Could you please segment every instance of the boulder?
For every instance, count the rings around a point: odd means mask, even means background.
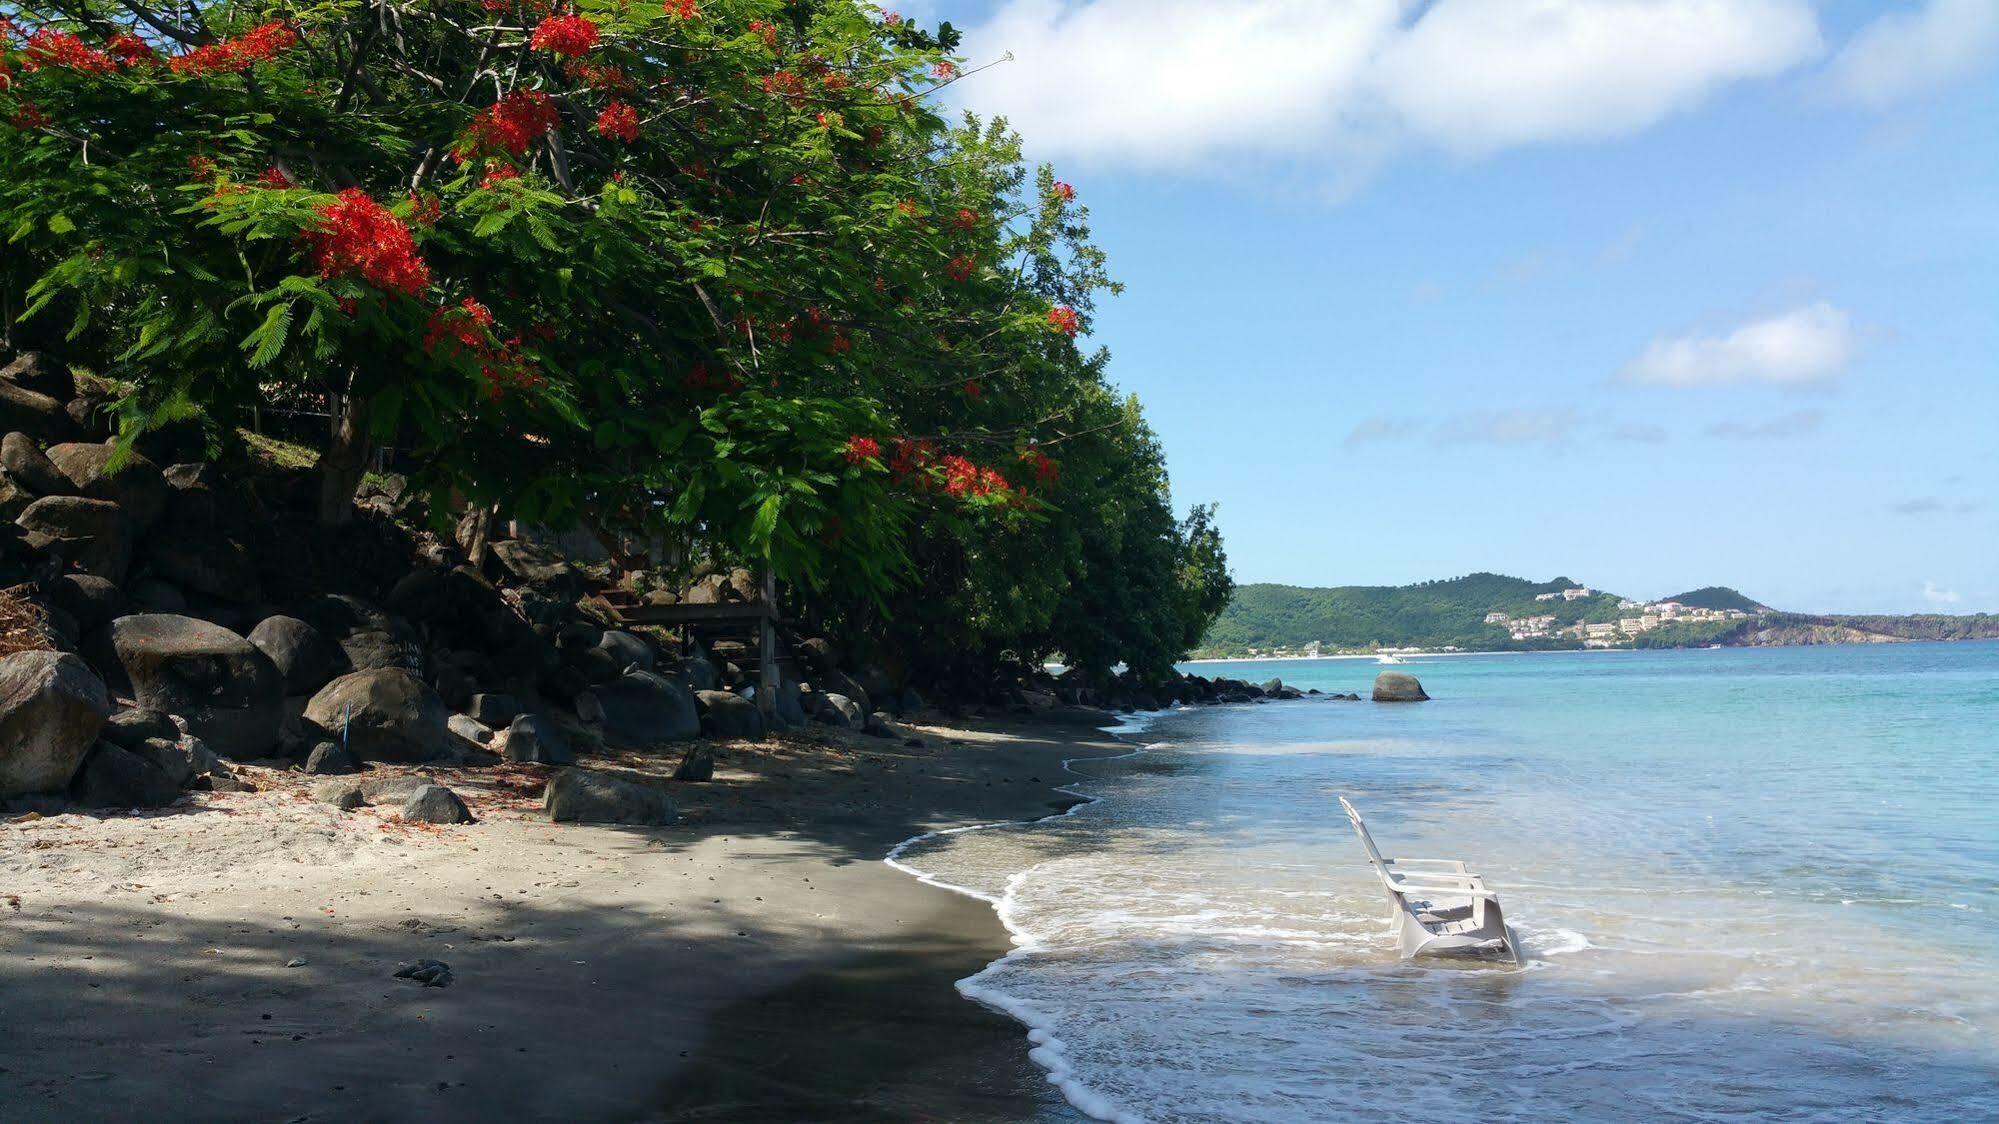
[[[310,695],[321,688],[346,666],[345,652],[306,621],[294,617],[278,615],[265,618],[250,633],[247,640],[271,659],[282,680],[286,696]]]
[[[345,595],[329,594],[314,598],[297,607],[296,614],[341,648],[351,669],[357,671],[412,667],[418,646],[416,633],[404,620],[389,615],[360,599]]]
[[[312,791],[312,798],[317,802],[331,805],[345,811],[349,811],[362,807],[365,802],[361,786],[355,782],[330,780],[319,783]]]
[[[161,515],[167,496],[167,484],[158,467],[135,451],[127,451],[120,459],[115,445],[97,443],[67,443],[50,446],[45,455],[84,497],[112,502],[121,506],[139,530],[149,527]]]
[[[70,798],[79,805],[92,808],[131,808],[161,806],[179,798],[182,786],[174,776],[141,754],[104,742],[97,742],[70,783]]]
[[[13,481],[35,496],[64,495],[77,494],[77,488],[41,450],[40,446],[27,434],[17,431],[8,433],[0,441],[0,466]]]
[[[549,819],[558,822],[652,825],[671,824],[679,818],[666,793],[659,789],[605,774],[577,768],[568,768],[557,774],[546,788],[544,803]]]
[[[1406,673],[1389,671],[1378,674],[1373,687],[1372,698],[1374,702],[1410,702],[1427,701],[1429,697],[1415,676]]]
[[[777,688],[774,703],[774,716],[780,724],[787,728],[801,727],[807,722],[808,717],[802,705],[800,687],[795,681],[781,680]]]
[[[618,630],[606,630],[597,641],[596,647],[608,654],[619,672],[634,664],[647,671],[655,670],[655,655],[652,647],[641,638],[629,632]]]
[[[0,379],[61,401],[66,401],[76,396],[76,384],[72,373],[66,364],[40,352],[31,351],[21,353],[0,369]]]
[[[866,716],[855,702],[844,695],[836,693],[816,692],[814,696],[818,703],[818,708],[814,718],[821,723],[843,729],[860,729],[865,723]]]
[[[175,586],[159,577],[148,575],[127,580],[125,590],[137,613],[175,614],[186,614],[189,604],[185,594]]]
[[[362,780],[359,784],[360,790],[366,800],[374,803],[389,804],[400,804],[405,802],[421,789],[435,782],[424,776],[404,774],[391,776],[377,776]]]
[[[101,738],[123,748],[131,749],[150,739],[176,740],[182,735],[170,716],[162,712],[143,708],[135,708],[120,711],[112,715],[98,734]]]
[[[496,729],[508,725],[520,712],[520,705],[513,695],[501,693],[481,693],[472,695],[466,713],[482,724]]]
[[[128,750],[149,762],[169,777],[176,788],[186,788],[196,777],[214,773],[228,774],[228,767],[197,738],[148,738]]]
[[[54,442],[65,440],[75,429],[62,400],[7,380],[0,380],[0,430],[24,432],[41,441]]]
[[[706,742],[696,742],[690,746],[677,767],[673,777],[677,781],[701,783],[712,781],[715,768],[713,746]]]
[[[495,737],[495,731],[490,727],[464,714],[452,714],[447,721],[447,726],[451,733],[466,740],[482,746],[487,745]]]
[[[8,476],[0,473],[0,519],[10,522],[18,518],[37,497],[32,493],[18,485]]]
[[[721,687],[722,679],[718,666],[708,658],[696,655],[684,659],[678,662],[678,670],[692,690],[716,690]]]
[[[16,519],[30,545],[49,552],[84,571],[117,583],[123,581],[133,557],[134,526],[118,503],[77,496],[46,496],[31,503]]]
[[[0,800],[30,793],[58,792],[68,786],[110,715],[111,703],[103,683],[80,658],[70,654],[45,651],[23,651],[0,659]]]
[[[603,714],[604,732],[609,739],[630,744],[645,745],[693,738],[700,733],[700,721],[694,697],[686,688],[651,672],[633,670],[593,690]]]
[[[436,784],[426,784],[408,797],[402,806],[401,815],[405,821],[445,824],[474,823],[474,818],[461,798],[447,787]]]
[[[62,575],[47,584],[45,590],[50,601],[73,617],[82,631],[89,632],[100,628],[116,618],[130,614],[130,603],[118,586],[106,579],[92,574],[75,573]]]
[[[504,540],[489,544],[489,550],[505,572],[519,583],[551,590],[580,590],[581,583],[575,569],[554,552],[520,541]]]
[[[303,768],[306,773],[314,775],[349,775],[360,771],[362,765],[348,749],[333,741],[321,741],[308,754]]]
[[[839,666],[838,654],[831,642],[823,638],[811,638],[800,642],[797,646],[797,653],[812,672],[823,672],[833,670]]]
[[[348,748],[362,761],[425,762],[448,755],[454,747],[448,725],[449,712],[435,692],[410,672],[395,668],[382,668],[355,672],[334,679],[313,696],[305,709],[305,718],[337,738],[344,737]]]
[[[509,726],[504,751],[505,758],[510,762],[555,765],[574,764],[576,756],[568,737],[554,721],[544,716],[523,714],[516,717]]]
[[[228,602],[250,603],[262,600],[262,589],[256,566],[246,549],[214,526],[168,518],[155,525],[142,544],[139,555],[154,572],[193,592]]]
[[[735,693],[722,691],[703,691],[695,694],[702,713],[702,731],[707,737],[722,738],[741,738],[760,740],[767,736],[768,724],[762,711],[753,701]]]
[[[88,642],[89,656],[112,690],[131,698],[140,706],[181,716],[190,732],[225,757],[241,760],[267,756],[278,742],[283,693],[282,681],[270,658],[244,638],[217,625],[189,617],[165,614],[143,614],[118,618]]]
[[[588,724],[597,724],[603,721],[603,709],[594,692],[582,691],[574,696],[573,703],[575,712],[579,720]]]
[[[864,719],[874,709],[870,695],[861,685],[841,671],[835,669],[819,672],[812,678],[812,685],[816,690],[826,693],[843,695],[857,705]]]

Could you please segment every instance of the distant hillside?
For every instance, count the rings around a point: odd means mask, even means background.
[[[1677,602],[1687,607],[1720,610],[1737,610],[1745,612],[1760,612],[1769,608],[1728,587],[1710,586],[1658,600]]]
[[[1477,573],[1458,578],[1396,587],[1366,586],[1311,588],[1269,584],[1243,585],[1208,634],[1202,650],[1211,653],[1238,653],[1254,648],[1301,647],[1316,640],[1331,649],[1369,649],[1381,646],[1517,648],[1566,646],[1555,639],[1511,642],[1503,629],[1485,625],[1484,617],[1494,611],[1517,617],[1544,615],[1556,617],[1557,626],[1618,619],[1618,597],[1599,593],[1585,599],[1536,601],[1536,596],[1578,587],[1566,577],[1540,583],[1492,573]]]
[[[1909,641],[1949,641],[1999,638],[1999,616],[1984,614],[1956,616],[1944,615],[1883,616],[1879,615],[1813,615],[1773,612],[1747,620],[1704,624],[1678,625],[1648,633],[1634,641],[1637,647],[1676,647],[1718,645],[1727,647],[1889,643]]]

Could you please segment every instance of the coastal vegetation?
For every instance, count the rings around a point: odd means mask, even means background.
[[[1004,121],[946,120],[933,99],[961,76],[950,24],[927,30],[854,0],[514,3],[503,0],[12,4],[0,29],[0,300],[9,351],[49,351],[105,387],[120,460],[160,430],[194,431],[202,460],[241,458],[261,418],[305,418],[316,452],[318,522],[348,526],[364,471],[394,467],[434,523],[585,525],[601,540],[660,542],[684,570],[744,567],[773,574],[787,600],[864,652],[964,680],[1058,652],[1099,681],[1118,663],[1161,675],[1203,635],[1231,588],[1211,508],[1175,519],[1163,456],[1136,402],[1110,384],[1105,351],[1083,347],[1098,297],[1116,292],[1075,187],[1027,163]]]

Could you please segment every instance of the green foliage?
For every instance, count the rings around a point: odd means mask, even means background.
[[[1587,599],[1536,601],[1536,595],[1575,587],[1566,577],[1538,583],[1497,574],[1478,573],[1457,578],[1397,587],[1310,588],[1262,584],[1241,586],[1201,643],[1202,651],[1226,655],[1251,648],[1301,647],[1316,640],[1331,649],[1361,650],[1385,646],[1457,647],[1494,649],[1574,645],[1557,639],[1528,643],[1512,643],[1502,627],[1483,624],[1486,613],[1498,611],[1513,617],[1554,616],[1557,629],[1579,622],[1600,622],[1618,619],[1617,596],[1599,593]]]
[[[1686,607],[1719,610],[1733,610],[1754,613],[1768,608],[1729,587],[1711,586],[1668,597],[1659,600],[1677,602]]]
[[[1028,657],[1063,645],[1102,665],[1166,666],[1200,634],[1227,585],[1210,512],[1183,528],[1172,519],[1161,455],[1138,410],[1105,382],[1106,355],[1077,348],[1099,294],[1116,292],[1081,207],[1046,167],[1030,172],[1004,122],[945,122],[927,100],[952,74],[957,32],[888,21],[857,0],[703,0],[689,19],[674,5],[585,0],[569,7],[597,24],[598,45],[573,60],[534,45],[535,6],[491,10],[479,0],[239,0],[173,5],[86,0],[0,6],[25,23],[0,46],[0,232],[9,238],[0,302],[28,330],[65,337],[64,354],[122,382],[123,437],[195,411],[226,436],[260,405],[344,412],[369,441],[396,445],[442,512],[467,501],[540,522],[588,516],[607,530],[674,536],[823,596],[827,618],[878,629],[889,609],[920,649]],[[20,41],[34,27],[75,35],[87,51],[135,34],[157,55],[101,65],[44,65]],[[598,120],[627,107],[637,132],[624,138]],[[350,447],[322,459],[330,478],[359,459]],[[915,460],[894,455],[905,438],[929,452]],[[228,57],[261,36],[272,49]]]

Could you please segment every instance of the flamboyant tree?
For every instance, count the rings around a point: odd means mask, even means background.
[[[395,442],[432,494],[537,520],[587,514],[611,526],[676,525],[808,587],[838,580],[876,595],[910,574],[913,545],[929,540],[1081,542],[1074,528],[1102,514],[1066,502],[1114,478],[1160,491],[1159,454],[1126,420],[1106,421],[1102,357],[1077,350],[1096,294],[1110,287],[1071,188],[1044,170],[1031,180],[1004,125],[949,127],[929,99],[959,76],[949,24],[931,33],[855,0],[305,0],[151,4],[134,0],[0,4],[0,227],[9,235],[4,306],[128,389],[118,406],[122,436],[193,415],[226,433],[247,408],[276,403],[323,409],[330,423],[320,462],[322,519],[343,520],[373,443]],[[1067,464],[1067,449],[1092,448],[1109,475]]]

